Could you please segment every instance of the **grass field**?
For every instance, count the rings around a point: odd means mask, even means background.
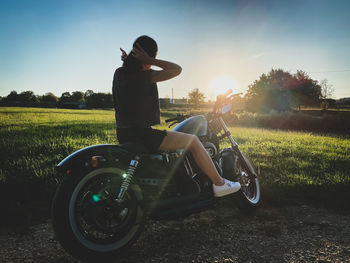
[[[34,207],[42,207],[42,211],[37,213],[45,213],[48,209],[53,192],[60,179],[55,176],[54,167],[63,158],[76,150],[90,145],[108,143],[117,144],[115,130],[114,111],[104,110],[73,110],[29,108],[12,108],[0,107],[0,147],[1,151],[0,174],[0,206],[10,214],[19,216],[31,214],[35,218]],[[261,175],[260,179],[263,191],[264,205],[275,205],[311,203],[349,209],[350,191],[350,137],[329,134],[325,135],[264,129],[231,127],[231,132],[243,151],[252,161],[256,167],[260,167]],[[170,117],[176,113],[168,111],[163,113],[163,123],[165,118]],[[164,125],[158,125],[163,129],[168,127]]]

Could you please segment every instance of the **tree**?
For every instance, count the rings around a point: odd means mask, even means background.
[[[71,96],[70,92],[66,92],[62,93],[60,98],[59,99],[58,103],[58,107],[64,107],[65,103],[71,102],[70,101]]]
[[[87,90],[84,94],[85,101],[86,100],[88,100],[86,99],[95,93],[91,90]]]
[[[71,96],[70,92],[65,92],[63,93],[62,93],[60,98],[59,101],[60,103],[69,102],[71,97]]]
[[[268,111],[272,109],[278,111],[291,109],[294,106],[300,107],[302,105],[319,105],[319,101],[321,97],[320,87],[317,81],[312,79],[304,72],[299,70],[296,74],[293,75],[281,69],[276,70],[272,69],[267,75],[262,74],[259,79],[254,81],[254,83],[248,86],[248,91],[245,97],[246,103],[246,108],[251,111]]]
[[[96,105],[97,105],[95,93],[91,90],[87,90],[84,94],[84,97],[86,105],[88,108],[92,108]]]
[[[327,110],[329,106],[334,106],[335,103],[331,98],[334,92],[334,89],[332,85],[328,83],[328,81],[327,79],[323,79],[322,81],[321,79],[319,86],[320,84],[321,92],[321,96],[323,100],[321,104],[321,108],[324,110]]]
[[[205,99],[204,93],[200,92],[198,88],[197,88],[193,90],[188,94],[189,99],[189,103],[195,105],[193,106],[197,107],[202,103],[204,102],[204,97]]]
[[[273,69],[267,74],[262,74],[259,79],[254,81],[254,83],[248,86],[248,91],[245,97],[245,104],[247,109],[251,111],[268,111],[272,109],[277,110],[286,110],[290,109],[290,87],[293,77],[289,72],[284,71],[280,69],[275,70]]]
[[[80,91],[74,91],[71,96],[70,98],[72,102],[78,102],[83,103],[85,101],[84,97],[84,93]]]
[[[35,106],[38,104],[39,100],[38,100],[37,96],[35,96],[33,91],[24,91],[19,94],[18,95],[16,91],[12,91],[6,98],[5,100],[7,105],[12,106]]]
[[[322,99],[330,99],[333,95],[334,91],[335,91],[332,84],[328,83],[328,80],[326,79],[322,79],[319,84],[321,88]]]
[[[294,100],[294,106],[298,106],[300,108],[301,105],[310,106],[314,106],[319,105],[319,104],[321,97],[321,89],[317,81],[312,79],[304,72],[300,70],[298,70],[296,74],[292,77],[294,82],[291,88],[292,93]]]
[[[21,103],[21,105],[28,106],[33,106],[37,104],[38,104],[39,100],[38,99],[35,95],[33,91],[22,91],[18,96]]]
[[[244,102],[244,98],[240,97],[242,96],[236,96],[238,97],[234,97],[232,100],[232,109],[235,110],[240,110],[244,109],[245,104]]]
[[[40,104],[43,106],[55,107],[59,99],[52,93],[50,92],[46,93],[45,95],[41,96],[40,100]]]
[[[19,101],[19,99],[18,95],[16,91],[11,91],[10,93],[6,98],[6,102],[10,103],[13,102]]]
[[[112,108],[113,106],[113,97],[111,93],[94,93],[89,96],[88,96],[86,100],[86,104],[88,108]]]
[[[114,102],[113,95],[110,93],[106,93],[108,94],[105,94],[104,104],[106,108],[113,108],[114,106]]]

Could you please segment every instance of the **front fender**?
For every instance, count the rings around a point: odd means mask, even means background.
[[[64,159],[56,166],[56,170],[60,172],[75,171],[80,171],[85,170],[91,168],[91,156],[102,156],[104,160],[100,165],[104,167],[112,166],[119,164],[123,166],[127,165],[131,157],[130,153],[126,150],[117,145],[107,144],[103,144],[99,145],[95,145],[84,148],[77,151],[71,154]]]
[[[254,176],[257,177],[257,175],[253,166],[248,158],[241,152],[241,154],[247,166],[247,167]]]

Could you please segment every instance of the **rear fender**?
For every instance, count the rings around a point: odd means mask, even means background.
[[[127,167],[131,158],[135,157],[126,150],[117,145],[105,144],[100,145],[95,145],[84,148],[77,151],[69,155],[56,166],[56,170],[60,172],[64,172],[67,174],[78,171],[78,172],[87,171],[98,168],[107,167],[113,167],[117,166],[121,168]],[[97,164],[92,163],[92,159],[93,155],[98,157]]]

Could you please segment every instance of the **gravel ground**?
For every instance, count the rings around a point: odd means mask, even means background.
[[[148,221],[145,230],[139,239],[125,255],[116,262],[132,262],[270,262],[350,262],[350,215],[341,215],[328,210],[306,206],[275,209],[260,208],[253,216],[242,215],[238,210],[230,208],[226,204],[221,204],[215,209],[196,214],[181,220],[167,221]],[[79,262],[66,253],[54,239],[50,221],[31,227],[26,234],[11,233],[4,235],[0,235],[0,262]]]

